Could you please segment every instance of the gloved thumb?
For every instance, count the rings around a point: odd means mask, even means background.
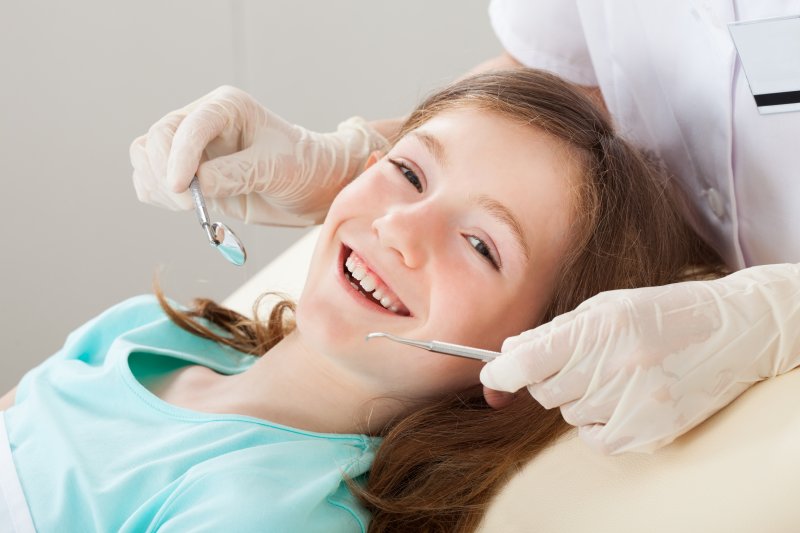
[[[190,113],[182,120],[175,130],[166,169],[166,183],[172,192],[179,193],[187,189],[198,168],[207,146],[213,140],[221,135],[229,121],[223,112],[224,108],[214,104],[214,102],[206,102]]]
[[[527,370],[530,365],[531,352],[536,353],[536,340],[529,341],[515,346],[510,351],[504,352],[494,360],[487,363],[481,370],[480,379],[485,387],[498,391],[515,392],[532,383]]]
[[[523,387],[539,383],[559,372],[564,366],[575,349],[571,332],[574,315],[565,314],[548,323],[505,340],[501,349],[502,354],[484,366],[480,375],[482,383],[490,389],[514,392]]]
[[[176,154],[170,155],[168,166],[166,182],[169,190],[174,193],[178,194],[187,191],[192,180],[196,172],[197,162],[200,158],[201,154]]]

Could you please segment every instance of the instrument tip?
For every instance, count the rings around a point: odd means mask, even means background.
[[[381,332],[371,332],[373,333],[369,333],[366,337],[366,341],[370,340],[372,338],[382,337],[386,337],[389,336],[385,333]]]

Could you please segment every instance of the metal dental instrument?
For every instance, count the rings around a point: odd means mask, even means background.
[[[238,266],[244,265],[246,258],[246,252],[242,243],[226,225],[220,222],[211,223],[209,220],[204,198],[203,198],[197,176],[194,176],[190,184],[190,190],[195,203],[197,215],[202,227],[205,229],[211,245],[219,250],[222,255],[230,262]]]
[[[396,342],[443,354],[478,360],[488,362],[502,354],[498,352],[449,343],[438,341],[421,341],[404,338],[382,332],[372,332],[365,337],[367,341],[372,338],[383,337]]]

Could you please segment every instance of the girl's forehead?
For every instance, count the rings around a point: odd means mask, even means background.
[[[507,180],[520,192],[551,176],[562,182],[566,179],[572,184],[583,175],[579,159],[574,156],[572,148],[564,141],[538,127],[498,113],[472,107],[465,107],[445,111],[434,116],[416,128],[406,133],[400,142],[404,148],[412,146],[425,158],[423,162],[442,170],[457,170],[463,178],[474,172],[479,173],[482,179],[496,186]]]

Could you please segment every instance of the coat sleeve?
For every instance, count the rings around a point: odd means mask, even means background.
[[[550,71],[576,84],[588,86],[598,86],[598,81],[595,75],[586,41],[578,8],[574,0],[492,0],[489,9],[490,20],[496,35],[507,52],[526,66]]]

